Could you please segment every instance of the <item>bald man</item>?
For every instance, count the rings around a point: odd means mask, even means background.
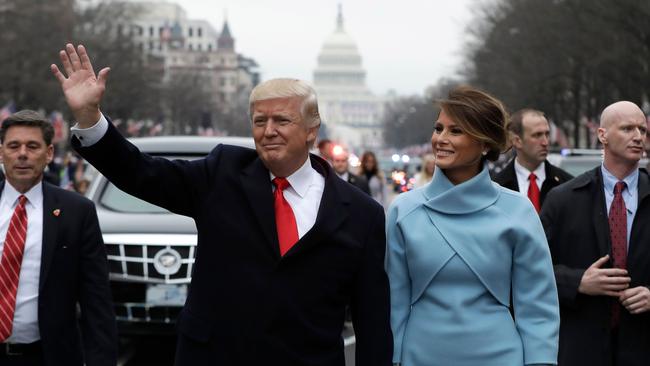
[[[650,178],[645,170],[639,170],[638,165],[643,153],[646,134],[646,116],[635,103],[621,101],[608,106],[602,113],[598,137],[604,148],[604,159],[602,165],[552,190],[548,195],[541,214],[553,260],[559,295],[561,316],[559,366],[585,365],[596,366],[637,366],[650,365],[650,259]]]

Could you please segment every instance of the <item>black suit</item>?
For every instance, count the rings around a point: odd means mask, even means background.
[[[347,182],[353,185],[358,188],[362,191],[369,195],[370,195],[370,191],[368,183],[366,179],[348,172],[348,175]]]
[[[99,365],[114,366],[117,361],[117,331],[108,278],[108,264],[96,212],[93,203],[80,195],[43,182],[43,228],[42,247],[38,301],[38,322],[45,365],[50,366],[94,366]],[[0,193],[4,187],[5,181],[0,183]],[[81,312],[78,318],[77,303]]]
[[[545,161],[545,171],[546,177],[540,189],[540,208],[544,203],[548,192],[553,188],[572,179],[573,176],[561,169],[551,164],[547,161]],[[507,166],[492,179],[503,187],[516,191],[519,191],[518,183],[515,168],[515,158],[513,158]]]
[[[545,229],[552,255],[559,294],[561,315],[559,366],[587,365],[594,366],[612,365],[610,326],[611,307],[618,299],[604,296],[590,296],[579,293],[578,288],[585,270],[599,258],[611,252],[610,236],[600,165],[550,192],[541,213],[541,219]],[[645,170],[640,170],[638,185],[639,204],[633,222],[628,252],[627,267],[631,280],[630,287],[650,285],[650,203],[650,180]],[[619,329],[619,351],[616,356],[618,366],[650,366],[650,312],[632,315],[622,307]]]
[[[389,298],[387,277],[383,268],[385,241],[383,209],[369,197],[338,178],[326,161],[311,155],[311,165],[325,177],[325,185],[315,225],[284,256],[280,256],[274,216],[274,202],[269,172],[254,150],[220,144],[204,159],[189,161],[170,161],[142,154],[124,139],[110,123],[108,132],[98,143],[86,148],[80,148],[77,140],[73,140],[78,152],[122,190],[174,212],[194,218],[199,233],[197,255],[188,298],[178,320],[179,337],[176,358],[176,365],[277,365],[344,366],[342,333],[346,304],[351,305],[356,336],[357,366],[383,366],[392,364],[392,337],[389,324]]]

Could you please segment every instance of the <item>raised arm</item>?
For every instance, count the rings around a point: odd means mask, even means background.
[[[209,186],[208,175],[208,166],[215,167],[221,153],[216,152],[208,158],[209,164],[203,158],[191,161],[178,160],[174,161],[141,153],[137,147],[126,140],[100,112],[100,103],[104,93],[109,69],[104,67],[96,76],[85,48],[81,44],[76,48],[71,44],[67,44],[65,49],[59,52],[63,72],[55,65],[51,65],[52,72],[59,81],[67,102],[77,122],[77,129],[72,144],[76,151],[120,189],[134,196],[178,214],[194,217],[198,205],[204,201],[204,196]],[[94,126],[99,128],[81,131],[78,129],[87,129]]]
[[[72,112],[79,128],[88,128],[93,126],[100,118],[100,102],[104,93],[108,74],[110,69],[105,67],[96,75],[89,57],[83,45],[78,45],[76,49],[72,44],[68,43],[65,48],[59,52],[60,59],[64,72],[60,71],[56,64],[52,64],[50,68],[60,84],[68,105]]]

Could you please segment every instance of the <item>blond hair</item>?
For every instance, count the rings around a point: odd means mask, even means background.
[[[252,119],[254,104],[258,101],[280,98],[287,98],[298,97],[302,98],[301,115],[305,123],[306,127],[314,127],[320,125],[321,120],[319,115],[317,98],[315,90],[308,84],[302,80],[286,78],[276,78],[264,82],[258,85],[252,90],[249,100],[249,113]]]

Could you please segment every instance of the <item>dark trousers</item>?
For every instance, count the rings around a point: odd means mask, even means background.
[[[40,341],[24,346],[20,345],[17,347],[10,347],[8,348],[6,344],[0,342],[0,366],[40,366],[44,365],[43,355]]]
[[[0,365],[5,366],[41,366],[44,364],[43,360],[42,355],[24,355],[20,356],[0,356]]]
[[[39,356],[2,356],[0,359],[0,365],[5,366],[43,366],[43,357]]]
[[[611,365],[613,366],[617,366],[618,347],[619,341],[618,327],[616,327],[611,329],[610,337],[611,351]]]

